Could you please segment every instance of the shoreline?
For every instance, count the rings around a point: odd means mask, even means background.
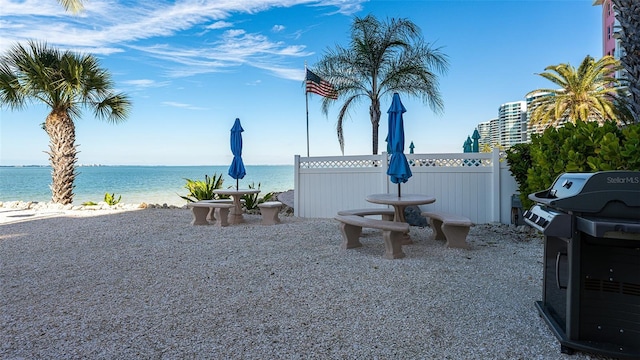
[[[95,205],[76,205],[72,204],[64,205],[51,202],[23,201],[17,200],[15,201],[0,201],[0,225],[44,217],[60,215],[74,215],[83,216],[111,214],[126,211],[131,211],[149,209],[187,209],[186,203],[183,205],[159,204],[145,203],[119,203],[115,205],[109,205],[104,202],[100,202]],[[293,207],[293,195],[294,190],[274,193],[274,198],[283,203],[279,214],[286,216],[292,216],[294,212]],[[259,210],[255,209],[246,211],[247,214],[259,214]]]
[[[110,205],[103,201],[97,202],[96,205],[86,205],[74,203],[65,205],[60,204],[49,201],[15,200],[0,201],[0,208],[6,208],[27,210],[28,209],[39,210],[43,209],[56,210],[126,210],[150,208],[163,208],[186,209],[188,202],[183,199],[181,200],[185,203],[180,205],[163,202],[146,201],[130,203],[119,202],[118,204]],[[293,194],[294,190],[287,190],[279,192],[273,192],[273,199],[277,199],[287,206],[293,208]]]

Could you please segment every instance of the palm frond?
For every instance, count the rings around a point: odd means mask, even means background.
[[[59,0],[59,3],[64,7],[66,11],[73,13],[71,14],[76,14],[84,10],[83,0]]]

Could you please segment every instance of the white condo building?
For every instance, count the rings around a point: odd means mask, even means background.
[[[488,121],[484,122],[478,124],[477,129],[480,135],[479,144],[481,149],[486,145],[493,147],[499,144],[500,140],[499,129],[499,118],[495,118]]]
[[[528,138],[527,135],[527,103],[524,101],[518,101],[514,102],[510,102],[500,105],[498,119],[500,140],[499,144],[506,148],[508,148],[516,144],[526,142]]]

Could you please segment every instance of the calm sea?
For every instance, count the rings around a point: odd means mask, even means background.
[[[78,205],[88,201],[98,202],[103,200],[106,192],[122,197],[121,203],[133,204],[145,202],[151,204],[183,205],[187,202],[178,196],[189,194],[185,188],[185,178],[204,181],[205,175],[223,174],[224,183],[223,187],[235,186],[236,180],[227,175],[228,166],[78,166],[73,203]],[[0,167],[0,201],[12,201],[16,200],[46,202],[51,201],[51,167]],[[239,187],[246,188],[252,184],[257,187],[260,182],[261,193],[286,191],[294,188],[294,174],[292,165],[255,166],[247,165],[246,176],[239,181]]]

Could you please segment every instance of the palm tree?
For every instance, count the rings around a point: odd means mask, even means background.
[[[81,12],[84,8],[83,4],[84,0],[58,0],[58,1],[65,9],[65,10],[70,12],[74,14]]]
[[[616,12],[616,18],[620,26],[619,34],[621,46],[624,50],[623,54],[621,57],[621,62],[625,70],[631,99],[630,100],[634,117],[636,122],[640,122],[640,3],[636,0],[613,0],[614,7]]]
[[[326,54],[316,65],[313,71],[334,85],[338,98],[344,101],[340,109],[337,121],[337,134],[341,149],[344,154],[343,122],[351,107],[359,101],[370,100],[369,114],[372,127],[372,154],[378,154],[378,132],[381,113],[381,98],[386,95],[390,97],[395,92],[421,98],[436,113],[443,111],[443,104],[440,93],[437,74],[446,73],[448,66],[447,56],[442,53],[439,48],[434,49],[424,42],[419,28],[408,19],[392,19],[384,23],[370,15],[363,18],[355,18],[351,31],[350,48],[338,46]],[[322,111],[326,116],[330,105],[337,100],[325,97],[322,102]]]
[[[573,124],[578,120],[603,122],[609,120],[624,124],[633,120],[629,107],[627,96],[620,80],[613,77],[613,73],[620,68],[620,63],[611,56],[606,56],[597,61],[590,56],[586,56],[577,70],[569,64],[563,64],[548,66],[543,73],[537,74],[557,85],[560,89],[538,89],[528,93],[527,96],[538,96],[532,101],[530,123],[545,126],[556,126],[570,120]]]
[[[96,117],[116,123],[125,119],[132,104],[126,95],[112,93],[113,83],[108,72],[100,67],[96,58],[91,55],[81,55],[68,51],[62,52],[43,43],[30,41],[26,47],[17,44],[0,57],[0,106],[16,110],[24,108],[28,102],[43,102],[51,108],[43,127],[50,137],[49,158],[52,169],[52,199],[54,203],[69,204],[73,199],[73,184],[76,174],[75,167],[77,151],[75,143],[75,119],[79,118],[83,107],[92,108]]]

